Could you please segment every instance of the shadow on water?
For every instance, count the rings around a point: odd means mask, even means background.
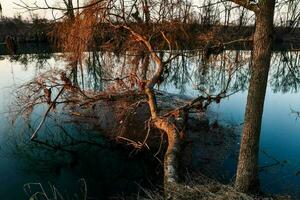
[[[37,142],[29,142],[29,138],[36,128],[47,107],[42,101],[40,105],[32,106],[33,112],[23,113],[22,117],[16,112],[10,112],[10,119],[14,119],[14,127],[10,126],[5,118],[7,114],[0,117],[3,133],[10,133],[1,135],[1,154],[4,158],[2,168],[4,179],[0,183],[8,186],[0,188],[0,197],[4,196],[8,199],[25,198],[25,194],[22,190],[23,185],[27,183],[39,182],[47,186],[49,181],[67,195],[74,194],[80,191],[78,180],[84,178],[86,182],[89,196],[104,199],[109,197],[136,194],[140,191],[142,187],[153,189],[162,183],[161,168],[160,162],[153,156],[153,152],[145,150],[138,153],[132,153],[132,148],[123,144],[119,144],[104,133],[103,124],[94,119],[78,120],[77,110],[73,111],[73,115],[69,115],[63,104],[58,105],[56,109],[48,116],[46,122],[40,131],[41,136]],[[300,166],[298,159],[300,155],[299,146],[293,142],[299,139],[299,122],[295,123],[295,118],[291,109],[300,110],[300,104],[294,101],[299,97],[298,89],[300,82],[300,65],[299,52],[273,53],[262,133],[261,145],[263,150],[260,157],[262,185],[264,191],[272,193],[286,193],[298,196],[300,192],[297,188],[300,184],[299,174]],[[167,67],[163,75],[164,83],[157,88],[164,91],[190,97],[195,97],[202,94],[217,94],[221,91],[226,91],[229,96],[211,108],[208,113],[212,126],[214,121],[220,122],[224,126],[234,127],[235,136],[239,137],[243,120],[249,76],[249,61],[251,57],[251,51],[226,51],[218,55],[213,55],[207,59],[203,52],[183,52]],[[0,62],[0,70],[10,63],[13,70],[5,70],[7,81],[10,85],[4,82],[0,85],[1,90],[12,93],[11,98],[21,94],[3,88],[14,84],[19,85],[32,80],[37,80],[41,77],[55,80],[54,72],[66,68],[73,84],[86,91],[92,91],[119,90],[123,87],[130,87],[131,81],[117,84],[112,83],[115,78],[124,79],[133,72],[146,77],[145,71],[154,72],[154,63],[150,60],[148,65],[149,69],[144,71],[136,71],[138,65],[145,63],[149,58],[145,55],[134,56],[130,53],[124,56],[116,56],[111,53],[88,52],[84,62],[68,64],[63,59],[60,54],[27,54],[7,56]],[[202,143],[195,140],[191,151],[193,160],[188,168],[192,171],[198,171],[227,183],[231,181],[236,169],[237,156],[239,145],[237,140],[231,140],[231,145],[221,145],[208,136],[208,142]],[[10,104],[10,111],[20,111],[25,104],[17,103],[22,101],[17,100]],[[22,90],[26,101],[36,97],[25,90]],[[220,159],[218,148],[224,148],[224,154],[220,160],[206,157],[210,155]],[[288,187],[281,180],[286,176],[290,183]],[[18,82],[12,84],[11,73]],[[279,122],[275,115],[285,118]],[[6,112],[8,105],[6,105],[0,112]],[[160,56],[168,56],[163,51]],[[24,70],[28,75],[23,76]]]
[[[132,154],[132,149],[116,142],[104,136],[100,135],[98,131],[84,123],[80,124],[76,121],[67,118],[58,113],[54,113],[49,116],[45,125],[40,131],[41,135],[38,140],[31,142],[28,136],[33,133],[36,126],[40,118],[41,109],[37,108],[31,115],[29,120],[24,121],[19,118],[15,124],[16,128],[12,129],[12,134],[6,136],[2,139],[1,154],[16,161],[17,175],[15,178],[29,184],[37,182],[43,184],[44,187],[48,189],[48,194],[51,195],[50,186],[55,186],[64,197],[73,197],[81,191],[78,188],[80,179],[84,179],[87,187],[89,197],[98,197],[95,199],[104,199],[109,197],[129,195],[142,189],[140,187],[155,188],[152,186],[161,184],[161,165],[149,152],[143,151]],[[16,197],[22,197],[22,185],[13,185],[7,184],[7,187],[14,187],[18,192],[18,194],[8,194],[12,199]],[[41,192],[41,189],[37,188],[29,190],[31,196],[36,192]],[[24,176],[32,178],[24,180]],[[16,137],[16,133],[20,134]]]

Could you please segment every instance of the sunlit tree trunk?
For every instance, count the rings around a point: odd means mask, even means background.
[[[259,10],[256,14],[256,27],[254,35],[253,49],[253,53],[250,84],[248,93],[244,124],[238,164],[235,186],[238,191],[249,193],[254,193],[259,192],[259,170],[258,165],[259,145],[261,125],[266,90],[272,50],[273,36],[273,23],[275,0],[260,0],[259,5]]]

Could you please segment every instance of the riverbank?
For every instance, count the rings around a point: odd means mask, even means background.
[[[163,29],[172,36],[171,40],[176,42],[176,47],[172,50],[206,50],[213,54],[217,54],[224,50],[251,50],[253,37],[254,27],[250,26],[229,26],[215,25],[187,24],[180,23],[168,24],[141,24],[133,23],[129,25],[135,29],[145,33],[158,27],[164,27]],[[14,53],[16,54],[39,53],[40,51],[61,52],[58,48],[54,48],[54,41],[58,41],[55,35],[54,30],[55,24],[41,20],[33,23],[25,22],[9,22],[1,21],[0,26],[1,30],[3,30],[0,34],[0,55],[6,55],[11,54],[11,50],[7,48],[8,39],[13,42],[15,46]],[[131,50],[133,39],[130,34],[122,29],[111,29],[108,24],[100,24],[97,28],[94,38],[94,44],[92,48],[101,51],[110,51],[119,53],[123,51]],[[274,41],[274,51],[300,51],[300,28],[276,27]],[[155,50],[168,50],[168,45],[164,39],[159,35],[153,37],[151,42]]]

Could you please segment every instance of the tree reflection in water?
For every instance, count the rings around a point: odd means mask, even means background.
[[[68,112],[71,106],[75,106],[84,99],[93,98],[93,92],[103,92],[108,90],[112,92],[124,89],[139,90],[139,85],[135,82],[134,77],[147,77],[154,72],[154,64],[147,55],[139,52],[129,52],[125,55],[117,55],[107,52],[88,52],[83,63],[66,63],[71,82],[75,86],[72,90],[68,90],[56,103],[56,108],[51,111],[40,135],[41,137],[33,143],[27,143],[28,139],[36,127],[37,114],[46,108],[47,100],[43,94],[44,87],[51,88],[53,94],[57,94],[63,84],[60,78],[61,72],[58,68],[62,69],[66,66],[58,66],[40,75],[29,83],[20,87],[16,92],[17,99],[13,106],[19,108],[15,118],[18,129],[24,134],[20,137],[12,139],[10,144],[17,147],[15,154],[26,160],[29,169],[39,170],[59,176],[65,168],[86,173],[91,177],[100,172],[91,170],[90,166],[97,166],[96,161],[96,157],[103,156],[114,149],[122,148],[107,138],[108,134],[102,135],[97,134],[105,131],[99,122],[99,116],[88,116],[92,118],[85,121],[79,118],[81,113],[75,109]],[[249,77],[249,67],[248,62],[251,56],[251,51],[226,51],[218,55],[214,55],[207,59],[202,52],[194,52],[182,51],[179,56],[175,58],[162,75],[165,80],[159,89],[169,92],[174,92],[184,95],[196,96],[200,95],[209,96],[216,96],[221,93],[228,95],[247,90]],[[299,83],[299,52],[282,52],[273,54],[269,82],[271,89],[275,92],[297,92]],[[36,63],[35,69],[41,69],[50,67],[48,61],[53,55],[42,55],[22,55],[9,57],[14,62],[20,62],[26,71],[29,63]],[[141,156],[150,160],[141,159],[149,166],[143,169],[138,179],[148,185],[146,180],[141,178],[145,173],[149,175],[146,179],[161,165],[157,162],[153,163],[155,159],[148,156]],[[120,154],[116,158],[124,161],[130,152],[129,150]],[[102,112],[119,111],[112,108]],[[169,56],[166,51],[160,56]],[[111,117],[120,121],[119,116]],[[105,154],[94,155],[99,151]],[[84,106],[93,108],[93,104]],[[134,158],[134,162],[139,162],[138,158]],[[28,126],[22,129],[21,124]],[[104,177],[93,177],[97,180]],[[54,55],[57,60],[60,55]],[[143,65],[142,69],[136,65]],[[127,103],[121,106],[131,105]],[[89,118],[85,114],[84,118]],[[65,108],[68,103],[68,109]]]

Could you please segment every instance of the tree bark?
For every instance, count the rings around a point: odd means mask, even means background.
[[[259,170],[258,166],[259,146],[260,134],[264,103],[271,57],[272,52],[273,34],[273,24],[275,0],[260,0],[259,5],[259,10],[256,14],[256,29],[254,35],[253,54],[251,70],[250,86],[249,86],[243,131],[243,134],[241,144],[235,186],[238,191],[248,193],[255,193],[259,192]]]
[[[172,199],[172,195],[176,190],[176,185],[178,182],[178,156],[181,149],[181,145],[180,132],[179,132],[181,128],[176,126],[176,119],[169,117],[159,117],[157,114],[156,102],[154,93],[151,88],[146,88],[145,91],[148,97],[148,103],[150,110],[152,119],[154,122],[155,127],[163,131],[167,137],[168,145],[164,158],[164,193],[165,199]]]
[[[177,127],[176,127],[174,122],[170,122],[168,118],[157,118],[155,121],[155,126],[159,129],[165,132],[168,141],[168,145],[164,158],[164,189],[165,199],[172,199],[172,193],[176,191],[176,185],[178,182],[178,169],[179,159],[178,157],[181,150],[181,143],[180,134]]]
[[[151,119],[154,123],[155,127],[163,131],[167,137],[168,142],[168,146],[164,158],[164,189],[165,199],[172,199],[172,195],[176,190],[177,185],[178,181],[178,155],[181,149],[181,138],[180,134],[184,126],[180,127],[176,124],[180,124],[178,120],[171,116],[160,116],[158,115],[156,98],[153,90],[154,86],[158,83],[162,75],[164,70],[165,64],[162,59],[157,55],[148,39],[133,30],[128,26],[122,26],[126,29],[129,30],[136,39],[144,44],[149,51],[151,57],[156,64],[156,68],[155,72],[150,79],[146,83],[144,91],[148,98],[148,103],[151,115]],[[145,60],[144,64],[149,65],[149,60]],[[186,116],[182,116],[183,122]],[[146,78],[146,74],[144,74],[144,78]],[[162,33],[165,38],[164,34]]]

